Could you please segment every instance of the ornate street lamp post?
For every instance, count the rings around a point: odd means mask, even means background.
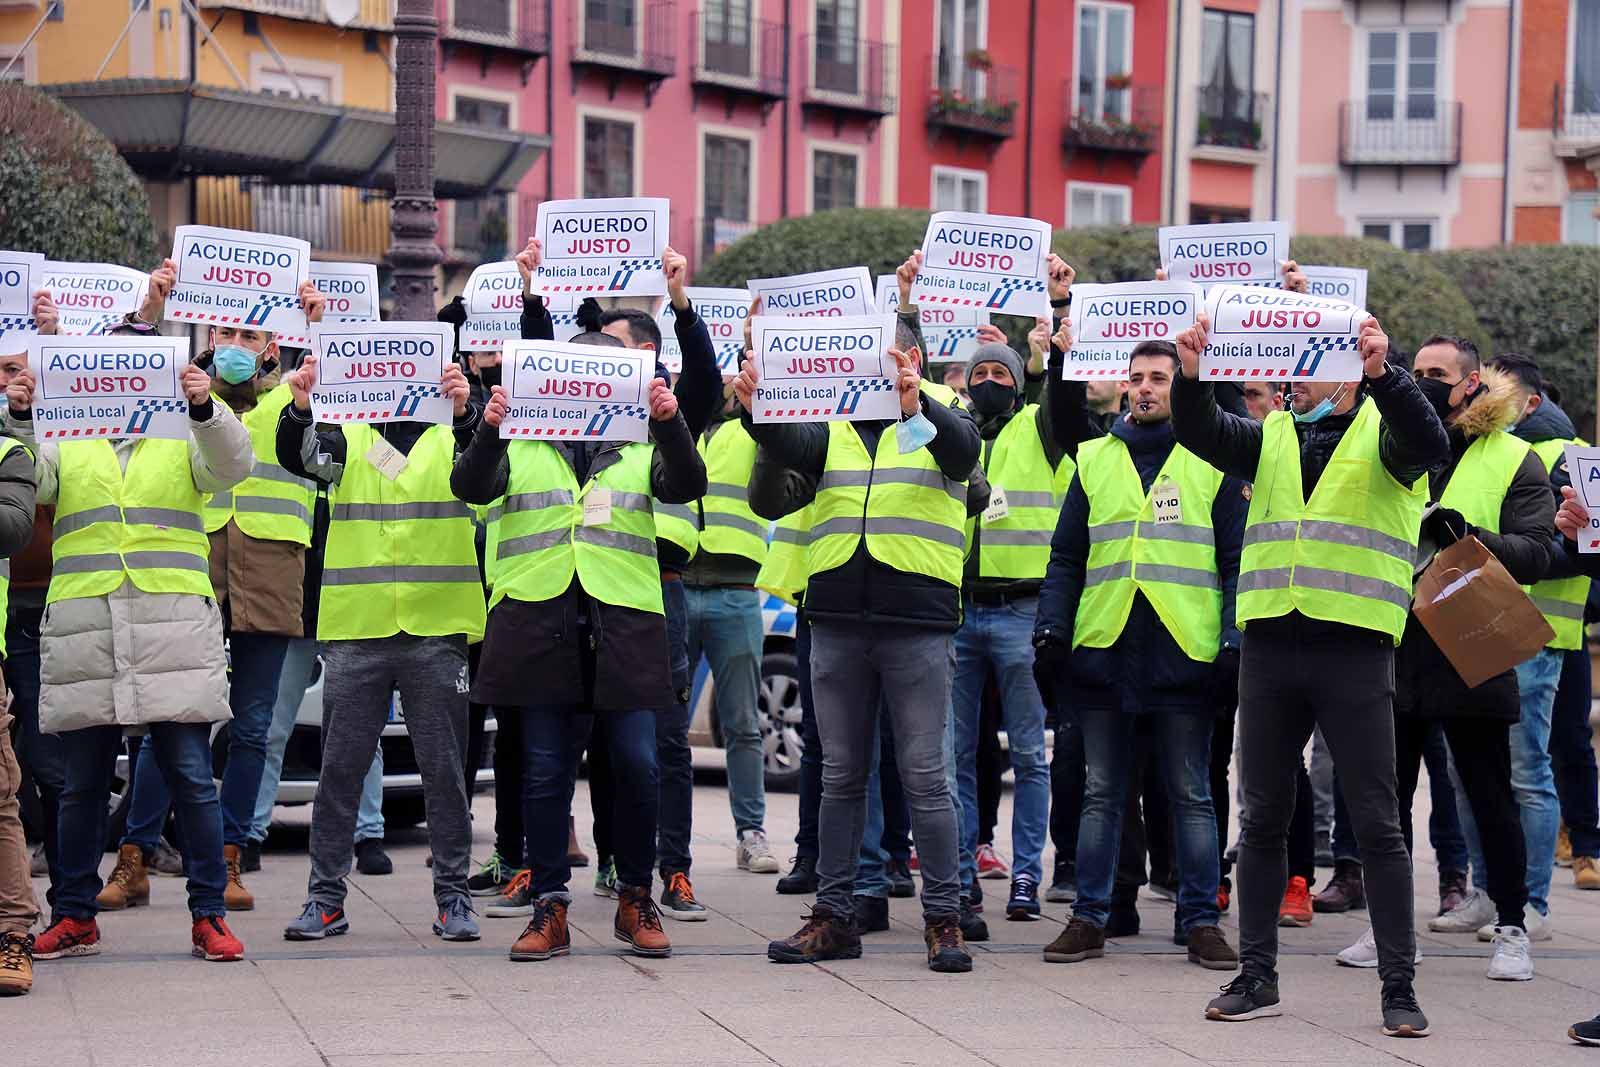
[[[394,318],[407,321],[432,320],[435,316],[435,269],[442,257],[435,240],[438,226],[434,187],[433,135],[435,118],[435,71],[438,24],[435,15],[435,0],[398,0],[395,22],[395,101],[396,135],[394,151],[396,183],[392,206],[391,245],[388,255],[395,291]]]

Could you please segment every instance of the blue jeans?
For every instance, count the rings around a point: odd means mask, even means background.
[[[878,737],[874,740],[871,769],[866,788],[866,815],[863,830],[862,844],[853,891],[854,895],[887,898],[890,886],[886,868],[889,856],[882,843],[885,826],[885,806],[882,796],[882,780],[881,767],[884,754],[893,743],[892,736],[886,743],[881,728]],[[888,720],[888,714],[880,709],[880,725]]]
[[[1554,707],[1549,750],[1563,817],[1568,827],[1574,855],[1593,858],[1600,855],[1600,788],[1597,784],[1597,767],[1592,734],[1588,719],[1591,703],[1591,666],[1587,647],[1562,652],[1562,672]]]
[[[291,638],[288,642],[269,731],[262,773],[248,836],[249,841],[258,845],[265,841],[270,827],[272,811],[277,798],[285,751],[307,688],[311,683],[317,655],[317,641],[309,638]],[[385,831],[382,809],[383,754],[380,744],[363,784],[354,841],[383,839]]]
[[[815,861],[818,855],[818,820],[822,788],[822,756],[812,696],[810,663],[811,633],[804,610],[797,611],[796,638],[796,653],[799,689],[802,708],[802,743],[801,772],[798,784],[798,828],[795,840],[797,857]]]
[[[690,713],[685,700],[692,682],[688,655],[687,612],[684,587],[681,581],[663,579],[662,586],[672,684],[676,697],[674,705],[659,712],[656,725],[659,801],[657,840],[657,861],[664,880],[676,872],[688,873],[691,867],[693,780],[692,755],[688,740]]]
[[[1012,839],[1014,877],[1039,883],[1042,877],[1041,858],[1048,828],[1051,781],[1045,750],[1045,710],[1034,680],[1032,638],[1038,598],[1028,598],[1001,605],[978,604],[969,599],[964,602],[965,619],[955,638],[956,665],[952,688],[956,738],[956,771],[962,811],[961,854],[970,857],[976,850],[978,833],[977,764],[978,734],[985,681],[991,667],[1000,687],[1003,719],[1014,776]],[[964,886],[975,878],[975,867],[964,861],[961,873]]]
[[[222,819],[217,791],[213,783],[209,723],[153,723],[142,750],[150,750],[157,773],[150,776],[166,779],[172,790],[188,881],[189,909],[195,918],[225,915],[223,896],[226,873],[222,852]],[[98,873],[108,814],[106,801],[122,739],[122,726],[104,725],[61,733],[65,762],[65,782],[59,818],[59,849],[62,878],[57,890],[55,914],[82,920],[92,919],[99,910],[95,900],[103,884]]]
[[[1527,853],[1527,905],[1543,916],[1548,915],[1548,897],[1560,820],[1560,807],[1548,750],[1555,694],[1562,670],[1563,653],[1546,648],[1516,668],[1521,704],[1520,720],[1511,727],[1511,768],[1512,786],[1520,812]],[[1471,857],[1474,885],[1485,887],[1487,870],[1477,827],[1468,804],[1457,804]]]
[[[1150,716],[1154,758],[1160,763],[1171,807],[1179,881],[1177,918],[1183,929],[1218,924],[1217,890],[1218,854],[1215,814],[1210,797],[1210,749],[1213,715],[1169,713]],[[1137,716],[1116,709],[1096,708],[1076,711],[1083,733],[1087,772],[1076,865],[1078,894],[1073,914],[1103,928],[1109,916],[1112,890],[1118,863],[1124,813],[1134,766]]]
[[[759,722],[758,698],[762,653],[762,617],[759,593],[752,589],[685,586],[688,661],[692,670],[704,653],[709,662],[714,685],[715,707],[726,751],[730,806],[738,835],[765,829],[764,753]]]

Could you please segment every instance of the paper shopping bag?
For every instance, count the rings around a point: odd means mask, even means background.
[[[1469,536],[1441,550],[1419,580],[1414,591],[1413,613],[1470,689],[1532,657],[1554,639],[1553,630],[1533,602],[1502,565],[1475,536]]]

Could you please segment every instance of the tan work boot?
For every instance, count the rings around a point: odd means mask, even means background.
[[[1600,867],[1595,858],[1575,855],[1572,866],[1575,887],[1581,890],[1600,890]]]
[[[236,845],[224,845],[224,857],[227,873],[227,880],[224,891],[224,905],[230,911],[239,911],[254,910],[254,897],[242,884],[242,862],[241,849]]]
[[[629,945],[634,953],[643,956],[657,958],[671,956],[670,942],[664,931],[658,910],[647,888],[624,886],[619,883],[618,907],[614,924],[614,936]]]
[[[32,952],[33,938],[24,932],[8,932],[0,935],[0,996],[15,996],[29,993],[32,983]]]
[[[102,890],[96,897],[97,906],[102,910],[120,910],[135,906],[149,904],[150,892],[149,874],[141,846],[134,844],[125,844],[120,848],[116,865]]]

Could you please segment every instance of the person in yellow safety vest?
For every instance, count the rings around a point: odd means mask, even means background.
[[[1407,832],[1424,742],[1436,723],[1443,727],[1458,782],[1456,803],[1478,888],[1453,910],[1430,921],[1431,930],[1473,933],[1486,926],[1495,946],[1488,976],[1495,980],[1531,979],[1530,934],[1549,936],[1545,916],[1559,815],[1546,745],[1561,657],[1549,651],[1468,689],[1421,623],[1409,615],[1396,658],[1395,730],[1398,798],[1402,829]],[[1446,426],[1451,448],[1449,461],[1429,471],[1429,497],[1433,504],[1421,526],[1419,568],[1438,551],[1467,536],[1475,536],[1517,581],[1530,585],[1547,571],[1552,553],[1554,496],[1545,462],[1523,441],[1506,431],[1520,416],[1522,401],[1515,378],[1481,364],[1475,345],[1462,337],[1433,336],[1421,345],[1412,364],[1418,385]],[[1357,962],[1373,954],[1369,940],[1345,950],[1340,959]],[[1534,741],[1518,739],[1531,733],[1538,744],[1536,759],[1526,751]]]
[[[181,371],[180,386],[188,402],[189,440],[141,439],[47,442],[36,448],[39,505],[55,505],[53,567],[41,637],[40,729],[60,735],[66,770],[58,823],[61,871],[52,926],[35,941],[35,957],[45,959],[98,953],[99,861],[105,834],[106,798],[126,728],[143,728],[174,800],[188,879],[193,951],[211,961],[238,960],[245,950],[223,921],[227,871],[223,854],[223,816],[212,774],[210,728],[230,717],[223,627],[209,575],[203,509],[206,495],[231,489],[249,475],[253,464],[249,434],[232,411],[212,398],[208,373],[191,362]],[[10,433],[31,444],[32,371],[13,377],[8,393]],[[175,265],[168,259],[151,274],[150,288],[158,306],[175,282]],[[300,291],[303,306],[316,291],[308,285]]]
[[[1206,1009],[1210,1020],[1239,1020],[1279,1014],[1276,931],[1285,887],[1285,844],[1301,754],[1315,727],[1320,726],[1333,756],[1363,857],[1369,908],[1378,948],[1385,1032],[1399,1037],[1427,1032],[1413,988],[1415,942],[1410,861],[1396,813],[1393,708],[1394,651],[1409,611],[1416,545],[1426,493],[1424,474],[1450,456],[1444,427],[1409,374],[1387,363],[1388,339],[1375,317],[1364,320],[1357,339],[1363,378],[1343,383],[1292,379],[1291,412],[1276,412],[1263,423],[1218,410],[1211,382],[1198,381],[1210,323],[1204,314],[1178,338],[1181,373],[1172,390],[1173,427],[1177,442],[1224,473],[1252,483],[1235,613],[1242,632],[1239,708],[1241,766],[1247,768],[1238,872],[1241,972]]]
[[[474,513],[450,492],[449,476],[457,451],[468,442],[481,417],[459,365],[450,362],[440,379],[443,395],[453,403],[451,425],[416,422],[346,423],[321,431],[312,423],[310,398],[318,360],[310,353],[287,381],[293,396],[276,423],[276,460],[288,473],[326,485],[331,509],[319,600],[318,629],[325,671],[322,755],[311,830],[308,896],[300,915],[284,928],[287,940],[316,940],[349,932],[344,907],[360,796],[384,727],[396,711],[402,712],[422,782],[433,865],[434,935],[452,942],[479,938],[467,889],[471,834],[464,770],[468,709],[468,644],[482,639],[486,601],[474,541]]]
[[[450,483],[459,500],[491,508],[488,547],[497,564],[485,645],[472,696],[521,722],[525,758],[523,794],[527,868],[497,914],[528,914],[529,923],[510,951],[512,961],[546,960],[569,952],[567,827],[578,764],[596,721],[602,719],[614,778],[614,842],[618,901],[614,934],[640,956],[665,957],[672,951],[651,893],[657,826],[656,717],[674,704],[652,500],[685,504],[706,492],[705,468],[664,377],[657,376],[649,393],[651,442],[506,441],[497,432],[508,408],[503,387],[493,388],[483,424],[457,462]],[[609,335],[587,332],[574,342],[621,345]]]
[[[894,350],[899,420],[756,424],[749,420],[760,373],[756,360],[748,356],[735,384],[747,432],[781,464],[818,481],[808,558],[807,613],[812,629],[812,683],[824,764],[819,830],[819,896],[810,918],[796,934],[768,945],[769,959],[793,963],[860,955],[852,899],[879,714],[892,715],[898,762],[918,847],[928,965],[936,971],[969,972],[972,963],[960,929],[957,818],[945,772],[954,630],[958,628],[967,482],[977,465],[979,446],[975,425],[953,394],[921,381],[914,337],[907,342],[903,318]]]
[[[1571,862],[1575,887],[1584,890],[1600,890],[1600,816],[1595,755],[1588,719],[1591,696],[1591,669],[1584,629],[1584,612],[1591,584],[1587,576],[1567,563],[1558,537],[1549,573],[1527,590],[1557,635],[1546,650],[1562,659],[1551,713],[1548,750],[1563,830],[1557,840],[1556,863]],[[1557,504],[1563,488],[1572,484],[1564,459],[1565,445],[1584,445],[1566,414],[1548,394],[1538,363],[1523,354],[1499,353],[1489,365],[1512,376],[1519,383],[1520,413],[1511,432],[1529,444],[1547,468]],[[1513,756],[1520,748],[1514,731]]]
[[[260,850],[249,839],[267,748],[267,739],[290,638],[300,636],[305,552],[310,543],[316,483],[288,473],[276,462],[275,439],[279,412],[290,400],[290,389],[278,381],[279,349],[272,332],[240,325],[213,325],[209,332],[210,347],[194,361],[213,375],[213,395],[237,415],[250,435],[255,463],[250,477],[233,489],[208,495],[203,516],[210,545],[210,572],[228,643],[231,710],[227,760],[221,783],[224,853],[229,878],[224,897],[228,911],[251,910],[255,900],[242,881],[248,849]],[[171,804],[168,790],[149,746],[141,749],[117,866],[99,901],[107,909],[129,905],[124,880],[149,885],[143,856],[154,853]],[[319,321],[324,298],[312,288],[307,294],[308,320]]]

